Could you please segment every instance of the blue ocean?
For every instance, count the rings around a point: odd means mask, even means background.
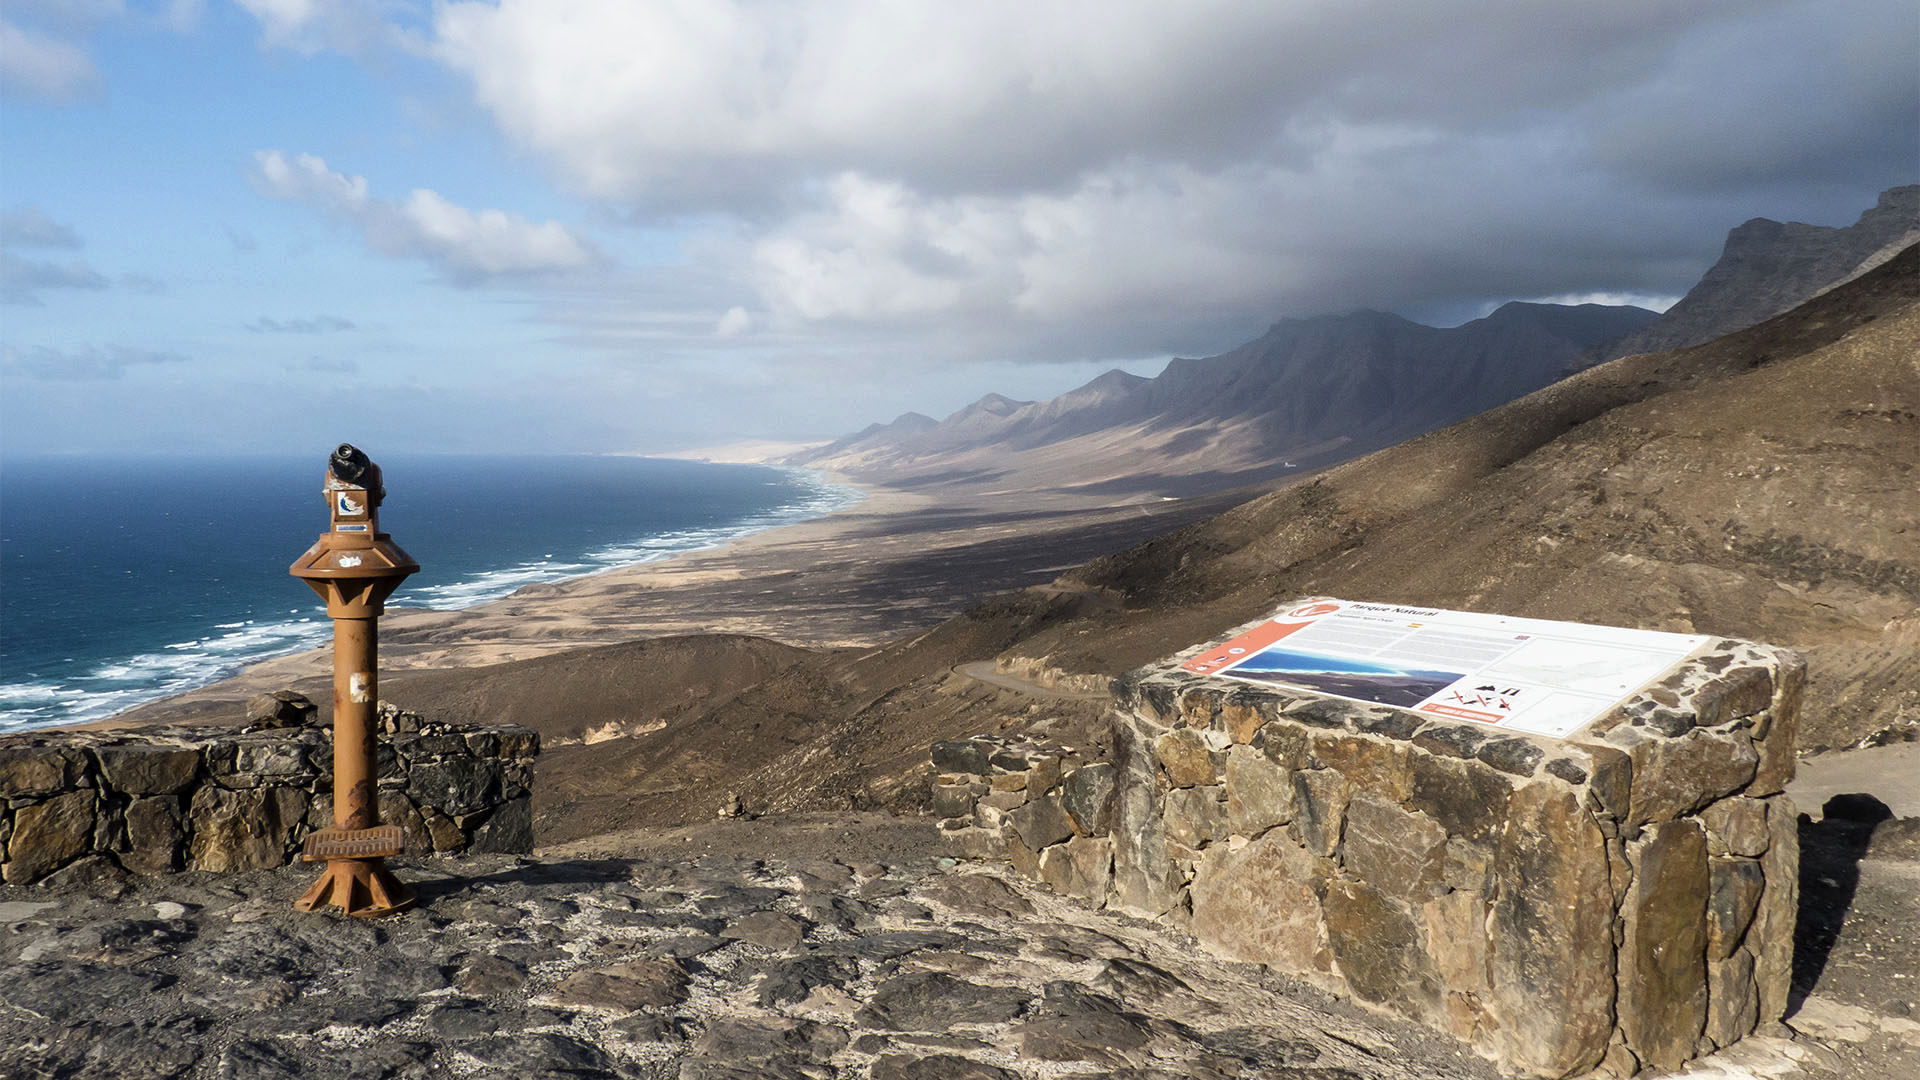
[[[176,459],[164,457],[10,459],[0,465],[0,732],[98,719],[150,700],[203,686],[255,661],[325,643],[331,631],[323,606],[286,568],[327,526],[323,452],[299,458]],[[802,470],[610,456],[477,457],[376,454],[388,488],[380,523],[424,568],[406,581],[389,607],[456,609],[498,598],[519,588],[667,557],[853,505],[859,493]]]

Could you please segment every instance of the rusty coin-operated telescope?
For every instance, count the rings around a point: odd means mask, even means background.
[[[289,568],[324,600],[333,623],[334,826],[309,835],[303,859],[328,863],[321,877],[293,906],[307,912],[331,903],[354,917],[373,917],[403,909],[414,902],[413,893],[386,868],[383,858],[402,853],[401,827],[380,824],[376,774],[375,715],[377,703],[377,621],[386,599],[420,565],[378,528],[377,511],[385,495],[380,469],[357,447],[341,443],[329,459],[324,491],[331,515],[330,529]]]

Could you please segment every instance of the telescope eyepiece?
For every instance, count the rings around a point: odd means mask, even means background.
[[[363,451],[348,443],[342,443],[336,447],[329,459],[329,472],[341,482],[365,488],[370,492],[373,505],[378,507],[384,498],[384,489],[379,468]]]

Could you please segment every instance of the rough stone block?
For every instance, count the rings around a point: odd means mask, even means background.
[[[1292,723],[1268,723],[1255,737],[1251,744],[1282,768],[1293,771],[1314,767],[1310,734],[1304,729]]]
[[[1592,1067],[1602,1059],[1613,1027],[1612,1003],[1615,991],[1611,890],[1605,853],[1606,839],[1571,790],[1553,782],[1537,781],[1517,789],[1502,808],[1510,821],[1500,835],[1491,865],[1493,878],[1490,1009],[1500,1024],[1497,1036],[1507,1058],[1542,1074],[1558,1077]]]
[[[401,790],[381,790],[378,797],[379,815],[382,824],[401,826],[403,836],[403,853],[416,856],[427,854],[433,850],[432,838],[419,811]]]
[[[1734,669],[1696,688],[1689,703],[1700,727],[1716,727],[1736,719],[1753,716],[1768,707],[1774,695],[1773,681],[1768,668],[1748,664]]]
[[[247,726],[251,728],[278,728],[299,727],[314,722],[317,716],[317,706],[306,696],[291,690],[285,689],[256,695],[246,702],[245,711]]]
[[[1353,790],[1368,790],[1397,801],[1404,801],[1410,792],[1412,751],[1405,744],[1366,736],[1316,733],[1312,739],[1313,754],[1318,763],[1341,774]]]
[[[972,811],[975,799],[971,784],[935,784],[932,791],[932,809],[934,816],[941,818],[952,818],[968,816]]]
[[[1227,816],[1223,790],[1218,787],[1175,788],[1167,794],[1164,812],[1168,839],[1192,849],[1201,849],[1224,833]]]
[[[201,768],[201,753],[196,749],[150,744],[133,743],[128,745],[98,747],[94,752],[109,787],[117,791],[132,795],[173,795],[184,791],[193,784]]]
[[[1062,809],[1058,796],[1046,796],[1010,812],[1007,816],[1007,823],[1023,845],[1036,852],[1046,847],[1063,841],[1074,835],[1073,826]]]
[[[1477,760],[1503,772],[1524,778],[1533,776],[1547,752],[1542,746],[1527,738],[1515,737],[1504,737],[1489,740],[1478,747],[1473,755]]]
[[[1282,833],[1273,830],[1236,851],[1217,844],[1202,857],[1192,885],[1192,934],[1213,952],[1234,959],[1263,963],[1294,973],[1330,972],[1332,955],[1327,943],[1316,889],[1326,883],[1331,867],[1325,860],[1317,859]]]
[[[413,768],[406,784],[406,791],[416,805],[431,806],[452,817],[459,817],[481,811],[499,801],[502,794],[502,770],[499,762],[481,759],[460,758],[443,761],[424,763]]]
[[[1429,1023],[1444,1020],[1441,1005],[1443,984],[1437,966],[1424,949],[1419,927],[1406,905],[1363,882],[1340,877],[1329,883],[1323,900],[1327,941],[1342,974],[1357,999],[1390,1007]]]
[[[1739,950],[1724,958],[1709,959],[1707,966],[1708,1005],[1704,1035],[1717,1047],[1726,1047],[1755,1029],[1759,1016],[1759,1001],[1754,976],[1755,963],[1752,954],[1744,950]]]
[[[1233,833],[1251,838],[1259,836],[1268,829],[1289,823],[1294,815],[1294,787],[1290,773],[1253,746],[1237,745],[1228,750],[1224,772],[1227,795],[1228,829]]]
[[[1738,948],[1756,912],[1765,885],[1763,869],[1758,861],[1738,858],[1712,858],[1709,862],[1710,889],[1707,906],[1707,955],[1710,960],[1726,959]]]
[[[1223,702],[1221,716],[1222,723],[1231,741],[1237,745],[1250,744],[1268,719],[1257,703],[1231,696]]]
[[[1771,718],[1757,748],[1759,759],[1747,794],[1756,797],[1771,796],[1784,791],[1787,784],[1794,778],[1797,765],[1797,730],[1806,679],[1806,661],[1797,655],[1787,654],[1774,678],[1774,696],[1767,710]]]
[[[1709,854],[1717,856],[1757,857],[1765,852],[1769,839],[1765,803],[1756,799],[1735,797],[1723,799],[1708,806],[1698,814],[1705,828]]]
[[[184,837],[179,798],[172,796],[153,796],[133,799],[124,811],[128,839],[127,850],[120,855],[120,862],[127,869],[138,874],[151,875],[172,872],[179,868]]]
[[[1053,753],[1036,757],[1029,768],[1027,790],[1034,795],[1051,793],[1059,786],[1062,773],[1061,758]]]
[[[1414,903],[1423,901],[1444,886],[1447,845],[1447,832],[1425,815],[1410,811],[1369,790],[1356,790],[1348,804],[1341,856],[1345,871],[1388,896]]]
[[[1075,837],[1065,842],[1048,848],[1040,854],[1038,861],[1039,879],[1058,893],[1095,901],[1103,899],[1111,879],[1112,843],[1108,838]]]
[[[1038,881],[1040,877],[1039,866],[1040,852],[1028,846],[1015,834],[1007,832],[999,849],[999,857],[1004,858],[1014,870],[1029,880]]]
[[[985,775],[990,771],[989,756],[996,748],[993,744],[976,740],[938,741],[931,747],[931,760],[935,767],[943,772]]]
[[[416,807],[427,831],[431,844],[431,850],[437,854],[456,853],[465,850],[468,842],[467,835],[454,820],[430,807]]]
[[[1791,984],[1794,930],[1798,907],[1800,853],[1796,810],[1791,799],[1783,794],[1766,799],[1770,834],[1768,847],[1760,860],[1765,882],[1762,896],[1746,938],[1755,956],[1755,978],[1759,999],[1759,1021],[1767,1024],[1784,1016]]]
[[[1630,755],[1621,749],[1601,743],[1585,743],[1578,748],[1590,758],[1589,796],[1603,813],[1616,820],[1625,818],[1630,810],[1633,761]]]
[[[1117,807],[1115,802],[1116,772],[1111,764],[1098,763],[1083,766],[1066,775],[1061,784],[1061,803],[1075,829],[1083,835],[1104,836],[1111,831]]]
[[[190,840],[188,863],[190,869],[220,872],[269,868],[286,863],[292,831],[307,812],[307,793],[288,787],[229,789],[204,784],[195,792],[188,813]]]
[[[1473,758],[1477,749],[1492,736],[1478,725],[1455,722],[1434,722],[1426,725],[1412,734],[1410,741],[1413,746],[1434,755],[1464,759]]]
[[[95,791],[80,789],[17,808],[14,813],[14,827],[7,845],[7,857],[1,877],[7,884],[21,884],[35,881],[91,850],[95,828]]]
[[[1163,819],[1156,813],[1159,803],[1155,764],[1149,746],[1138,732],[1124,725],[1117,730],[1117,772],[1116,817],[1112,834],[1114,841],[1114,879],[1111,902],[1119,908],[1148,918],[1163,914],[1173,907],[1179,883],[1175,878],[1167,850]]]
[[[1489,906],[1484,895],[1475,891],[1452,891],[1428,900],[1420,908],[1422,922],[1426,928],[1426,948],[1445,987],[1450,993],[1477,997],[1484,996],[1489,986]]]
[[[1180,728],[1161,736],[1154,741],[1154,753],[1164,771],[1168,783],[1176,788],[1211,785],[1218,781],[1213,762],[1211,748],[1202,733],[1192,728]]]
[[[1686,819],[1649,825],[1641,839],[1626,848],[1635,873],[1622,909],[1625,931],[1619,978],[1620,1025],[1628,1046],[1644,1063],[1660,1069],[1675,1069],[1693,1056],[1706,1020],[1706,904],[1710,886],[1704,831],[1696,820]]]
[[[1691,812],[1744,787],[1754,778],[1759,757],[1745,733],[1697,729],[1679,738],[1641,741],[1629,751],[1633,759],[1630,804],[1625,823],[1630,826],[1669,820]]]
[[[500,741],[499,753],[503,759],[530,760],[538,755],[540,750],[540,742],[538,732],[520,725],[502,725],[495,729]]]
[[[976,859],[983,860],[1004,858],[1007,854],[1007,840],[997,833],[970,827],[951,830],[941,830],[938,835],[941,851],[948,856],[960,859]]]
[[[1296,812],[1291,827],[1310,853],[1323,857],[1333,855],[1339,844],[1345,812],[1351,790],[1344,776],[1331,769],[1303,770],[1294,774],[1294,797]]]
[[[71,749],[24,746],[20,747],[0,747],[0,797],[10,798],[37,797],[64,792],[78,785],[84,762],[79,752]]]
[[[1192,690],[1180,697],[1180,719],[1187,727],[1202,729],[1211,727],[1218,705],[1218,695],[1204,690]]]
[[[1506,802],[1512,790],[1512,782],[1509,777],[1475,761],[1466,761],[1428,755],[1415,755],[1411,771],[1411,789],[1406,802],[1409,808],[1428,814],[1452,835],[1487,843],[1494,839],[1506,817]]]
[[[470,837],[469,850],[477,852],[508,853],[527,853],[533,851],[534,841],[530,798],[521,797],[500,804],[484,815],[469,832]]]
[[[1003,812],[1011,811],[1025,805],[1028,800],[1028,793],[1023,789],[1013,791],[991,791],[979,798],[977,805],[991,808]]]

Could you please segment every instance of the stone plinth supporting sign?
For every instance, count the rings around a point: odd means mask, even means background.
[[[1068,749],[979,739],[936,745],[934,802],[949,853],[1006,860],[1031,878],[1103,906],[1170,922],[1222,957],[1261,963],[1455,1035],[1517,1073],[1560,1078],[1593,1069],[1675,1068],[1781,1018],[1788,994],[1798,875],[1796,811],[1782,791],[1791,777],[1805,664],[1792,652],[1720,638],[1564,740],[1274,685],[1250,685],[1182,669],[1206,650],[1196,648],[1115,681],[1114,755],[1099,762]]]

